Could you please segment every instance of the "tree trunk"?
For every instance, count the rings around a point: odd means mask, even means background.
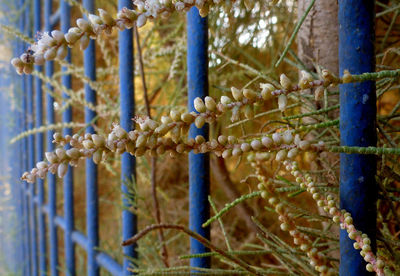
[[[338,65],[338,5],[337,1],[327,0],[319,0],[314,3],[314,5],[299,31],[297,38],[298,50],[298,55],[299,57],[309,70],[316,70],[315,66],[316,64],[327,69],[337,75],[339,66]],[[310,4],[311,0],[298,0],[298,16],[299,20],[304,15],[305,11]]]
[[[316,72],[319,66],[322,69],[326,69],[338,76],[339,72],[338,56],[339,36],[338,13],[338,5],[337,1],[327,0],[316,0],[311,10],[300,29],[297,37],[298,53],[298,57],[305,65],[308,70]],[[298,0],[298,19],[302,18],[307,8],[310,4],[311,0]],[[337,155],[330,153],[324,153],[320,156],[331,164],[338,159]],[[310,165],[312,169],[321,169],[322,165],[321,162],[314,162]],[[335,226],[329,229],[339,237],[339,228]],[[339,116],[339,110],[327,114],[332,118]],[[339,258],[340,254],[338,250],[330,253],[331,257]],[[339,101],[338,96],[333,96],[328,100]],[[311,118],[305,118],[308,124],[312,122]],[[326,230],[328,224],[324,222],[323,226]],[[324,214],[323,210],[319,207],[319,213]],[[315,102],[316,106],[319,106],[319,103]],[[311,93],[311,90],[304,93]],[[312,140],[313,137],[306,137]]]

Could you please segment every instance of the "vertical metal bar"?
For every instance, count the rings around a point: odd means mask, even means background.
[[[339,0],[339,65],[341,75],[346,68],[353,74],[358,74],[375,71],[374,36],[374,0]],[[352,214],[355,227],[371,237],[373,251],[376,247],[376,200],[377,190],[375,181],[376,169],[376,159],[373,155],[341,154],[340,185],[340,194],[341,208],[345,209]],[[376,145],[376,105],[375,82],[369,81],[364,83],[346,84],[340,85],[340,120],[341,142],[342,146],[360,146],[364,147]],[[353,247],[353,241],[349,239],[346,230],[340,230],[340,248],[341,254],[340,275],[369,275],[365,268],[366,264],[363,259]]]
[[[34,200],[35,194],[35,183],[30,183],[32,184],[28,184],[29,202],[29,215],[30,231],[31,253],[32,275],[36,276],[38,272],[37,261],[37,238],[36,227],[35,204]],[[27,129],[34,129],[34,111],[33,79],[33,75],[27,75],[26,108],[26,121]],[[27,151],[28,159],[28,170],[35,167],[35,142],[34,135],[28,135],[28,147]],[[28,37],[32,37],[32,24],[31,20],[32,10],[31,2],[28,2],[25,12],[26,28],[26,33]]]
[[[45,216],[43,212],[44,192],[44,183],[43,179],[38,178],[37,181],[37,195],[38,199],[37,206],[38,230],[39,248],[39,267],[40,275],[45,276],[47,268],[46,267],[46,243]],[[40,78],[36,76],[35,81],[35,95],[36,99],[35,102],[36,106],[35,115],[36,128],[42,127],[43,123],[43,102],[42,98],[43,94],[42,89],[42,82]],[[41,31],[42,7],[41,0],[34,0],[34,32],[38,32]],[[40,132],[36,134],[36,161],[38,162],[44,159],[43,149],[44,137],[43,133]],[[35,70],[39,72],[43,72],[43,66],[36,65]]]
[[[23,140],[19,140],[16,145],[16,159],[14,165],[15,165],[16,181],[15,185],[17,186],[19,212],[19,216],[20,220],[18,224],[18,233],[21,238],[20,241],[20,250],[21,274],[25,275],[29,273],[27,249],[27,244],[25,232],[26,231],[25,210],[24,184],[18,179],[23,171],[23,160],[22,156],[23,148]],[[13,96],[15,100],[16,104],[14,112],[15,118],[15,130],[12,134],[17,135],[22,132],[22,107],[21,100],[22,90],[24,82],[24,78],[20,76],[16,75],[16,83]],[[17,40],[15,43],[15,54],[18,55],[23,48],[23,44]],[[23,17],[20,17],[15,27],[21,30]],[[14,4],[16,9],[21,2],[18,2]]]
[[[23,189],[22,193],[24,213],[24,221],[25,223],[24,227],[25,245],[25,259],[27,263],[27,273],[31,274],[31,250],[30,243],[29,210],[29,198],[27,193],[28,189],[28,183],[24,182],[26,183],[22,183]],[[27,88],[27,78],[25,74],[22,78],[21,92],[20,96],[21,102],[21,132],[25,132],[27,127],[26,122],[27,100],[25,95]],[[28,158],[27,160],[28,146],[27,140],[25,137],[21,142],[22,146],[21,155],[21,174],[28,169]],[[26,26],[26,22],[25,13],[22,13],[20,20],[20,31],[25,34]],[[21,43],[21,52],[25,51],[26,44]],[[21,7],[25,6],[25,0],[20,0]]]
[[[87,275],[92,276],[99,274],[99,267],[96,261],[96,251],[95,247],[98,247],[99,242],[98,223],[98,202],[97,171],[97,167],[93,161],[94,160],[86,160],[86,200],[87,205],[86,209],[87,213],[86,222],[88,241],[87,270]],[[96,61],[95,44],[93,40],[91,40],[88,47],[84,52],[84,67],[85,75],[92,80],[96,80],[96,74],[95,65]],[[87,133],[95,133],[92,121],[96,118],[96,112],[85,106],[85,122],[89,125],[86,130]],[[85,84],[85,98],[87,102],[96,105],[96,92],[90,88],[89,84]],[[94,12],[94,0],[83,0],[83,5],[90,13]]]
[[[17,213],[17,229],[16,233],[20,239],[18,239],[18,261],[18,266],[15,274],[22,274],[28,272],[24,269],[26,269],[24,254],[25,254],[24,231],[24,221],[22,197],[22,191],[23,191],[21,183],[19,179],[20,175],[21,153],[20,151],[21,147],[21,141],[17,141],[11,149],[15,159],[14,160],[10,159],[11,166],[13,171],[13,176],[16,181],[11,184],[15,187],[16,196],[15,194]],[[12,130],[10,131],[12,136],[18,135],[20,132],[20,113],[18,107],[11,108],[9,105],[10,110],[10,114],[12,117]],[[14,84],[13,93],[11,97],[18,102],[18,93],[20,85],[22,79],[13,71],[13,80]],[[14,56],[16,56],[19,52],[18,42],[16,41],[12,44],[14,47]],[[14,71],[14,68],[10,69]],[[17,5],[15,5],[16,10]]]
[[[134,129],[134,125],[132,119],[135,113],[134,84],[133,80],[134,74],[134,60],[133,56],[134,52],[133,41],[133,31],[130,29],[119,32],[119,66],[120,88],[120,123],[122,128],[129,132]],[[124,196],[123,201],[124,209],[122,212],[122,239],[125,240],[133,236],[137,231],[137,219],[135,215],[127,209],[131,207],[126,195],[134,199],[133,188],[136,178],[136,159],[128,153],[123,153],[121,161],[121,188]],[[135,245],[124,247],[123,252],[126,257],[136,258],[137,256]],[[125,7],[132,9],[132,1],[128,0],[118,0],[118,9],[120,10]],[[129,265],[130,263],[128,258],[124,258],[123,263],[123,271],[124,275],[131,275],[128,270]]]
[[[49,225],[49,243],[50,249],[49,253],[50,267],[50,275],[58,275],[58,269],[57,271],[58,261],[58,248],[57,229],[55,224],[56,210],[56,178],[54,174],[49,173],[47,178],[48,192],[48,205],[49,213],[48,217]],[[47,124],[55,124],[54,103],[54,99],[50,93],[46,93],[46,114]],[[50,17],[52,13],[52,0],[45,0],[44,21],[46,31],[51,31],[51,26]],[[47,133],[47,151],[54,151],[54,144],[52,143],[54,131],[50,130]],[[52,77],[54,70],[54,66],[53,62],[46,62],[46,76]],[[47,85],[48,92],[52,92],[54,88],[49,84]]]
[[[74,244],[72,238],[72,233],[74,229],[74,201],[73,194],[74,190],[73,179],[73,169],[70,165],[66,174],[63,180],[64,209],[65,228],[64,237],[65,254],[67,274],[70,275],[75,275],[75,253]],[[61,30],[63,33],[67,33],[70,26],[70,5],[66,1],[62,0],[60,4],[60,18]],[[69,105],[63,113],[62,117],[64,123],[68,123],[72,121],[72,107]],[[68,89],[71,89],[71,74],[65,74],[62,78],[62,85]],[[72,135],[72,128],[65,128],[63,132],[64,135]],[[69,97],[64,91],[63,94],[64,104],[68,104]],[[71,62],[71,55],[69,47],[66,59],[67,62]],[[64,72],[68,69],[63,67],[62,69]],[[67,144],[66,149],[71,148]]]
[[[208,95],[208,23],[207,18],[200,17],[198,9],[194,7],[188,12],[187,19],[187,55],[188,77],[188,107],[190,112],[195,111],[194,104],[194,99],[197,97],[203,98]],[[210,236],[210,227],[204,228],[201,226],[209,217],[209,204],[208,200],[209,190],[209,154],[195,154],[191,151],[189,154],[189,225],[190,229],[200,234],[209,240]],[[192,124],[189,133],[189,138],[194,138],[198,135],[201,135],[208,139],[209,131],[208,124],[199,129]],[[190,262],[192,267],[210,267],[210,257],[204,258],[192,258]],[[192,254],[203,253],[209,250],[196,240],[192,238],[190,240]]]
[[[63,191],[64,197],[64,207],[65,229],[64,238],[66,262],[66,267],[69,275],[74,275],[75,271],[75,254],[74,245],[72,239],[72,233],[74,229],[74,216],[73,193],[74,189],[73,184],[73,169],[70,165],[64,179]],[[70,26],[70,5],[65,1],[61,1],[60,6],[60,10],[61,30],[63,33],[67,33]],[[68,106],[63,113],[63,122],[67,123],[72,121],[72,107]],[[70,90],[71,86],[71,76],[69,74],[62,76],[62,82],[63,86]],[[65,128],[63,135],[72,135],[72,128]],[[68,49],[68,54],[66,58],[66,62],[71,62],[71,56],[70,49]],[[64,102],[68,102],[69,97],[64,91],[63,94]],[[66,146],[66,150],[70,148],[70,146]],[[64,67],[61,70],[66,71]]]

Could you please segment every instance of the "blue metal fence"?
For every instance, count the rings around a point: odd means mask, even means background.
[[[56,200],[56,179],[54,174],[47,175],[47,203],[45,197],[44,181],[40,179],[32,186],[17,180],[21,174],[34,166],[36,162],[44,159],[44,151],[54,151],[53,137],[54,131],[48,130],[44,148],[44,134],[30,135],[8,149],[5,137],[10,137],[30,129],[44,125],[42,80],[28,75],[20,77],[14,76],[13,99],[16,107],[13,111],[8,104],[11,100],[1,96],[1,115],[13,113],[14,117],[9,126],[5,125],[4,116],[0,116],[2,130],[7,132],[9,136],[0,136],[0,145],[8,161],[12,150],[14,158],[11,163],[12,199],[15,215],[19,218],[17,227],[19,239],[14,243],[17,249],[12,255],[17,262],[10,266],[13,271],[23,275],[58,275],[59,263],[57,229],[62,229],[64,236],[66,275],[76,275],[75,246],[79,244],[87,253],[87,275],[99,275],[99,268],[103,267],[113,275],[129,275],[130,258],[136,258],[135,245],[123,247],[124,261],[120,264],[106,253],[96,251],[99,244],[97,177],[97,168],[92,160],[86,160],[86,233],[79,232],[74,228],[73,187],[73,169],[69,169],[63,180],[64,216],[57,215]],[[342,26],[340,36],[340,69],[350,69],[352,73],[374,71],[373,54],[373,1],[348,0],[340,2],[340,22]],[[374,157],[342,154],[341,195],[342,207],[350,211],[358,225],[373,238],[375,226],[371,225],[375,192],[373,180],[375,162]],[[373,123],[375,114],[375,94],[373,82],[360,84],[348,84],[341,87],[341,123],[342,145],[369,146],[376,143]],[[204,97],[208,94],[207,57],[208,35],[207,19],[201,18],[197,9],[193,8],[187,15],[188,47],[188,85],[189,89],[188,106],[190,111],[194,111],[193,100],[197,97]],[[200,227],[210,215],[207,197],[209,193],[209,155],[190,153],[189,160],[190,192],[190,228],[209,239],[210,229]],[[44,31],[51,31],[59,19],[62,32],[67,32],[70,25],[70,7],[66,0],[60,0],[59,11],[53,12],[53,0],[19,0],[18,6],[23,12],[18,21],[18,28],[28,36],[43,29],[40,22],[44,13]],[[119,32],[120,120],[121,125],[127,132],[134,128],[132,120],[135,111],[134,90],[133,34],[131,29]],[[341,275],[360,275],[365,272],[363,260],[353,250],[346,250],[353,245],[342,230],[341,239],[342,254]],[[123,194],[132,194],[135,177],[135,158],[126,153],[122,156],[121,171],[121,189]],[[123,197],[124,210],[122,214],[122,239],[126,240],[135,234],[137,229],[137,217],[128,210],[130,203]],[[96,80],[95,45],[92,40],[84,53],[84,73],[90,80]],[[47,83],[46,98],[46,124],[55,124],[53,87]],[[86,133],[93,133],[96,116],[94,111],[86,107],[85,112]],[[85,83],[85,98],[88,103],[96,104],[96,92]],[[210,267],[210,258],[192,258],[191,265],[195,267]],[[207,248],[191,238],[191,253],[207,252]],[[202,135],[208,138],[208,128],[191,128],[190,136]],[[72,109],[69,105],[63,113],[63,123],[72,122]],[[45,75],[51,77],[54,72],[54,62],[46,62]],[[27,44],[14,42],[15,55],[25,51]],[[62,83],[66,89],[71,89],[71,75],[63,74]],[[90,12],[94,12],[94,0],[83,0],[83,6]],[[118,0],[119,9],[132,6],[132,0]],[[354,131],[346,122],[359,120],[359,131]],[[356,191],[358,202],[350,202],[347,195]],[[72,135],[72,129],[66,128],[63,135]],[[64,104],[68,104],[68,95],[63,91]],[[366,96],[368,104],[360,104],[360,99]],[[354,170],[355,161],[358,168],[367,168],[366,171]],[[43,72],[43,66],[35,66],[36,71]],[[369,140],[359,141],[368,132]],[[361,52],[357,49],[361,44],[366,51]],[[71,62],[71,55],[68,50],[67,62]],[[10,244],[2,244],[2,248],[8,248]],[[369,209],[365,207],[365,202],[370,202]],[[358,14],[358,20],[354,20],[353,14]],[[366,132],[360,127],[363,121]],[[372,181],[367,186],[365,181]],[[371,117],[365,118],[366,113]]]
[[[74,226],[74,195],[73,168],[69,167],[67,174],[63,177],[63,215],[57,214],[57,184],[55,174],[48,173],[46,182],[39,178],[33,186],[26,183],[13,183],[16,208],[21,219],[19,227],[22,240],[18,245],[18,260],[22,266],[21,275],[58,275],[60,271],[57,229],[63,230],[64,243],[65,275],[76,275],[76,265],[75,246],[79,244],[87,253],[87,275],[99,275],[100,267],[104,268],[113,275],[131,275],[127,268],[132,265],[130,259],[137,256],[135,245],[123,247],[124,261],[120,264],[106,253],[96,251],[99,244],[97,175],[97,167],[92,160],[86,160],[86,234],[76,230]],[[53,88],[50,84],[46,85],[45,97],[46,107],[44,123],[42,79],[23,74],[23,76],[15,76],[15,83],[19,85],[15,89],[14,96],[21,108],[15,111],[17,127],[13,127],[13,135],[48,124],[56,124],[54,107]],[[188,17],[188,25],[189,43],[195,45],[194,52],[188,55],[188,78],[190,83],[189,108],[194,111],[193,99],[198,96],[204,98],[208,93],[207,64],[207,20],[200,17],[197,9],[193,8]],[[59,10],[54,11],[54,0],[20,0],[19,5],[23,13],[18,22],[19,30],[31,38],[33,33],[53,30],[55,25],[59,23],[62,32],[66,33],[70,27],[70,5],[64,0],[59,1]],[[134,90],[134,61],[133,30],[127,30],[119,32],[120,124],[127,131],[133,130],[134,126],[132,119],[135,113]],[[209,216],[207,196],[209,192],[208,156],[203,154],[190,154],[190,191],[191,195],[190,226],[209,239],[209,228],[204,229],[200,226]],[[18,162],[14,167],[12,178],[15,182],[23,172],[35,167],[35,163],[44,160],[44,151],[54,151],[53,137],[54,131],[48,130],[45,147],[44,134],[40,132],[35,135],[30,135],[17,143],[19,147],[17,154]],[[133,189],[135,182],[135,158],[126,152],[122,157],[121,168],[121,184],[124,208],[122,215],[122,239],[128,239],[137,232],[137,218],[129,209],[131,203],[126,199],[126,195],[134,196]],[[94,41],[90,41],[88,48],[84,52],[84,75],[92,80],[96,80],[95,47]],[[96,112],[86,107],[85,112],[86,133],[95,133]],[[72,108],[69,104],[67,91],[63,91],[63,106],[62,123],[72,122]],[[45,73],[46,77],[53,77],[55,64],[51,61],[42,66],[35,66],[36,71]],[[85,87],[85,101],[96,105],[96,92],[86,82]],[[62,85],[67,89],[71,89],[72,79],[70,74],[62,74]],[[192,252],[197,253],[205,252],[206,248],[192,239]],[[191,262],[193,266],[206,267],[210,265],[208,257]],[[191,136],[202,135],[208,137],[208,129],[192,128]],[[94,0],[82,0],[83,7],[90,12],[94,12]],[[18,46],[13,54],[18,55],[29,47],[25,43],[16,42]],[[125,7],[132,8],[132,0],[119,0],[119,9]],[[63,135],[72,135],[72,128],[64,128]],[[68,48],[67,62],[71,63],[71,54]],[[47,202],[45,202],[45,183],[47,183]],[[41,24],[43,17],[44,29]]]

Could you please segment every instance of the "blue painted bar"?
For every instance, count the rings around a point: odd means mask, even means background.
[[[68,165],[68,170],[63,180],[64,211],[65,226],[64,239],[65,255],[67,275],[75,275],[75,255],[74,244],[72,240],[72,233],[74,229],[74,199],[73,194],[74,190],[73,179],[73,168]],[[67,33],[70,26],[70,6],[66,1],[62,0],[60,3],[60,20],[61,30],[63,33]],[[64,123],[68,123],[72,121],[72,107],[68,106],[63,112],[62,119]],[[67,74],[62,76],[62,85],[68,89],[71,89],[71,74]],[[63,131],[63,136],[72,135],[72,128],[65,128]],[[71,62],[71,53],[69,47],[66,59],[67,62]],[[64,100],[64,104],[68,101],[69,97],[64,91],[62,95]],[[66,145],[64,149],[69,149],[71,145]],[[68,69],[63,67],[61,71],[65,71]]]
[[[45,216],[42,211],[42,207],[44,203],[44,183],[43,179],[37,178],[37,207],[38,229],[39,251],[39,271],[41,276],[45,276],[47,271],[46,262],[46,237],[45,220]],[[36,77],[35,80],[35,103],[36,107],[35,112],[35,117],[36,129],[43,125],[43,99],[42,82],[40,78]],[[41,0],[34,0],[33,4],[34,6],[34,34],[41,31],[42,7]],[[44,134],[40,132],[36,134],[36,161],[38,162],[44,160]],[[35,65],[35,70],[39,72],[43,72],[43,66],[39,66]]]
[[[96,251],[95,247],[98,247],[99,243],[98,222],[98,198],[97,175],[97,167],[91,158],[90,160],[86,160],[86,205],[86,225],[88,241],[87,268],[87,275],[92,276],[99,275],[99,267],[96,261]],[[95,48],[95,44],[93,40],[91,40],[88,47],[84,52],[84,67],[85,75],[92,80],[96,80],[96,70],[95,65],[96,61]],[[90,88],[89,84],[85,84],[85,100],[95,106],[96,104],[96,92]],[[96,116],[95,111],[88,109],[90,108],[85,107],[85,122],[90,123]],[[83,0],[83,5],[90,13],[94,13],[94,0]],[[95,133],[93,125],[89,125],[86,130],[87,133]]]
[[[122,268],[112,257],[105,253],[102,252],[98,254],[97,255],[96,257],[97,263],[103,267],[114,276],[119,276],[123,274],[122,269]]]
[[[203,99],[208,95],[208,24],[207,18],[200,17],[198,9],[194,7],[187,13],[187,51],[188,81],[188,106],[189,112],[195,111],[194,104],[194,100],[197,96]],[[197,233],[210,240],[210,227],[204,228],[201,226],[210,216],[208,197],[210,191],[209,182],[209,154],[195,154],[191,151],[189,154],[189,228]],[[198,135],[201,135],[208,139],[209,133],[208,123],[203,128],[199,129],[192,124],[189,133],[189,138],[194,138]],[[209,256],[204,258],[193,258],[189,261],[191,266],[205,268],[210,267],[211,260]],[[195,254],[207,252],[209,250],[196,240],[192,238],[190,240],[191,250],[191,254]]]
[[[17,253],[18,257],[16,261],[18,265],[15,272],[17,274],[22,274],[26,272],[24,269],[26,268],[24,256],[25,252],[24,247],[25,246],[24,239],[23,224],[24,220],[22,204],[22,187],[20,179],[21,150],[21,141],[19,141],[13,145],[10,150],[11,154],[14,155],[15,160],[10,162],[10,164],[12,171],[12,176],[14,180],[12,183],[12,187],[14,187],[15,191],[15,204],[17,213],[16,234],[20,238],[16,241]],[[15,108],[11,108],[11,104],[8,104],[9,112],[10,117],[7,121],[11,122],[10,128],[10,136],[13,137],[19,134],[20,128],[20,114],[19,110]],[[20,76],[17,75],[14,68],[10,65],[11,68],[12,78],[14,85],[11,98],[18,99],[18,93],[20,88],[21,80]],[[19,50],[18,41],[13,41],[12,45],[14,49],[13,52],[16,57]]]
[[[20,241],[20,271],[22,275],[26,275],[28,273],[27,252],[26,247],[25,230],[26,230],[25,226],[24,189],[23,183],[19,180],[23,169],[22,166],[22,159],[23,141],[21,140],[16,143],[15,147],[16,151],[16,161],[17,162],[13,163],[15,169],[16,179],[15,185],[17,186],[17,190],[18,206],[19,210],[18,210],[20,221],[18,225],[18,233],[21,238]],[[22,123],[21,100],[21,94],[23,82],[23,78],[15,73],[15,78],[16,84],[14,90],[14,95],[16,103],[16,107],[14,111],[15,119],[15,130],[12,134],[17,135],[22,132]],[[21,43],[17,41],[15,44],[15,52],[16,56],[19,54],[22,47]]]
[[[28,189],[28,183],[21,183],[23,191],[23,197],[22,201],[24,212],[24,236],[25,240],[24,257],[27,267],[25,271],[31,275],[32,268],[31,261],[31,246],[30,239],[29,200],[29,196],[25,193]],[[21,106],[21,132],[25,132],[27,129],[27,101],[26,97],[27,85],[27,78],[25,74],[21,77],[22,82],[20,94]],[[28,160],[27,156],[28,152],[28,145],[27,140],[25,137],[21,142],[22,146],[21,153],[21,174],[28,170]],[[25,34],[26,28],[26,22],[25,13],[22,13],[20,19],[20,31]],[[20,43],[20,53],[24,52],[26,49],[25,43]],[[20,2],[21,7],[24,6],[25,2],[26,1],[22,0]]]
[[[120,88],[120,123],[122,128],[129,132],[134,129],[134,125],[132,119],[135,113],[134,84],[133,78],[134,76],[134,63],[133,30],[125,30],[119,33],[119,66]],[[137,219],[135,215],[127,209],[131,207],[126,195],[133,198],[136,196],[132,193],[132,185],[134,185],[136,178],[136,159],[128,153],[123,153],[121,160],[121,188],[124,196],[123,201],[124,209],[122,212],[122,240],[126,240],[136,234],[137,230]],[[123,252],[126,257],[137,258],[136,245],[123,247]],[[118,11],[125,7],[132,9],[132,0],[118,0]],[[130,265],[130,262],[128,258],[124,258],[123,263],[123,275],[132,275],[132,273],[127,270]]]
[[[59,216],[55,216],[54,221],[55,225],[60,228],[61,228],[64,232],[66,227],[65,224],[65,219],[63,217]]]
[[[30,250],[32,270],[32,275],[34,276],[38,275],[38,263],[37,248],[36,215],[35,216],[36,207],[34,202],[35,190],[35,182],[27,184],[29,191],[29,214],[30,236]],[[34,129],[34,94],[33,75],[27,75],[26,78],[27,83],[26,98],[26,123],[27,129]],[[28,170],[29,170],[35,167],[35,139],[34,135],[30,135],[27,137],[28,143],[27,153],[28,157]],[[31,2],[28,2],[26,7],[25,14],[26,25],[25,30],[28,37],[32,37],[32,29],[31,14],[32,16]]]
[[[376,169],[376,159],[373,155],[341,154],[340,185],[340,194],[341,208],[345,209],[352,214],[355,227],[366,234],[371,238],[373,251],[376,249],[376,203],[377,189],[375,181]],[[339,5],[339,59],[340,75],[347,69],[353,74],[358,74],[375,71],[374,36],[374,1],[368,0],[340,0]],[[376,104],[375,83],[371,81],[360,83],[340,85],[340,120],[341,146],[376,146]],[[340,270],[340,275],[353,276],[372,275],[366,271],[366,263],[360,255],[358,251],[353,248],[354,241],[350,240],[345,230],[340,231],[340,251],[341,255]]]
[[[57,27],[56,26],[60,21],[60,16],[61,18],[60,12],[61,8],[58,8],[56,12],[55,12],[50,15],[50,19],[48,20],[50,20],[51,30],[53,30]]]
[[[72,234],[72,240],[79,245],[84,249],[87,251],[88,249],[88,239],[84,234],[79,231],[74,230]]]
[[[57,265],[58,267],[58,251],[57,228],[55,223],[56,211],[56,176],[50,173],[49,173],[47,177],[48,201],[48,206],[49,214],[48,212],[49,230],[49,245],[50,249],[49,252],[50,272],[51,276],[58,275]],[[46,124],[55,124],[54,103],[54,99],[48,92],[46,95]],[[45,0],[44,17],[45,31],[51,31],[51,27],[50,17],[52,13],[52,0]],[[47,133],[47,151],[54,151],[55,149],[54,144],[52,143],[54,131],[50,130]],[[54,71],[54,66],[53,62],[46,62],[46,76],[51,77]],[[53,87],[49,84],[47,84],[47,88],[49,91],[53,91]]]

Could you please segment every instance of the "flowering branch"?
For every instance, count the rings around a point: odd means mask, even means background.
[[[11,62],[18,74],[31,74],[33,71],[33,65],[43,65],[45,61],[57,59],[63,60],[67,55],[67,48],[73,48],[78,42],[82,51],[88,47],[90,39],[96,39],[101,33],[111,34],[112,30],[116,28],[120,30],[130,29],[136,24],[139,28],[145,25],[149,19],[154,19],[160,16],[167,17],[176,11],[186,11],[195,6],[199,9],[200,15],[204,17],[208,14],[210,7],[217,5],[222,1],[218,0],[179,0],[175,1],[167,0],[160,1],[150,0],[133,0],[136,6],[136,10],[124,8],[119,11],[115,19],[106,11],[102,9],[98,9],[99,15],[89,14],[87,19],[80,18],[76,21],[77,27],[70,28],[66,34],[58,30],[54,30],[49,33],[43,33],[35,44],[32,44],[30,48],[18,58],[13,58]]]

